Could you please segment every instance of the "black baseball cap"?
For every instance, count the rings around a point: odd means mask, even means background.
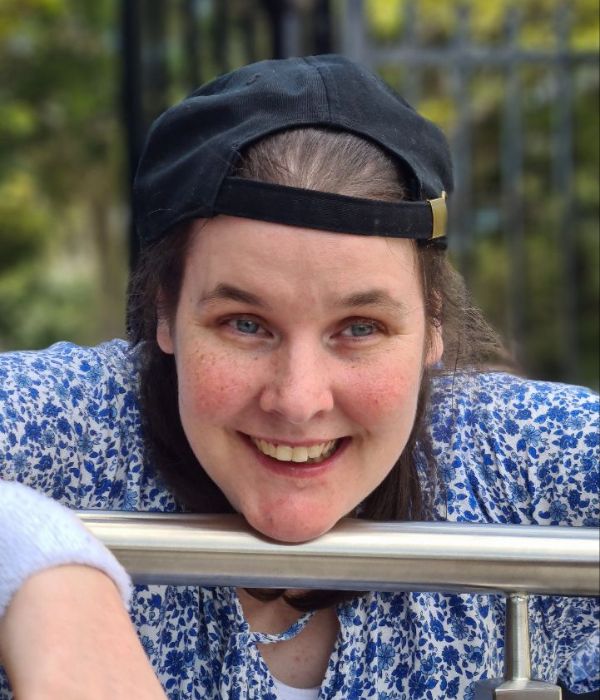
[[[195,218],[208,218],[224,214],[344,233],[408,238],[445,247],[446,197],[453,189],[451,158],[447,142],[438,127],[423,117],[379,78],[359,64],[336,54],[263,61],[245,66],[210,81],[160,116],[150,129],[134,182],[134,219],[143,246],[164,236],[177,224]],[[386,202],[254,181],[231,175],[244,147],[273,133],[297,127],[319,127],[350,132],[376,144],[395,159],[407,177],[412,201]]]

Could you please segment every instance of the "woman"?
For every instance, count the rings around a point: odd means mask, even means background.
[[[41,353],[7,355],[1,370],[4,383],[5,480],[20,481],[71,507],[163,511],[240,512],[257,531],[283,542],[301,542],[326,532],[342,517],[590,525],[599,511],[594,487],[596,398],[586,390],[527,381],[481,370],[486,361],[507,362],[493,333],[468,302],[462,284],[443,256],[445,195],[453,190],[449,154],[443,135],[369,72],[339,56],[261,62],[216,79],[161,117],[152,129],[136,178],[135,217],[145,251],[129,292],[130,346],[117,340],[89,350],[62,344]],[[502,599],[492,596],[236,590],[169,586],[134,589],[131,618],[165,693],[171,698],[470,698],[476,679],[502,675]],[[25,564],[12,565],[0,642],[10,681],[24,697],[162,697],[107,573],[127,598],[127,580],[102,548],[91,544],[61,509],[17,485],[4,485],[5,554]],[[572,669],[594,630],[595,607],[586,600],[534,599],[531,604],[534,675],[548,679],[560,677],[577,689],[591,686]]]

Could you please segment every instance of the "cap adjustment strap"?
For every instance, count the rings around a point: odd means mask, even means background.
[[[282,224],[342,233],[413,239],[423,242],[434,239],[439,240],[445,236],[446,211],[445,196],[431,200],[390,202],[352,197],[335,193],[291,187],[230,176],[224,179],[213,209],[213,215],[224,214]]]

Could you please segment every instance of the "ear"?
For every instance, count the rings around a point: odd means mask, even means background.
[[[164,299],[162,291],[161,289],[158,293],[156,303],[157,320],[156,339],[159,347],[165,354],[174,354],[174,343],[173,341],[171,323],[164,307]]]
[[[428,331],[428,347],[425,359],[425,366],[430,367],[440,362],[443,354],[444,348],[442,325],[435,321],[430,324]]]
[[[156,340],[159,347],[165,354],[174,354],[174,347],[171,324],[170,320],[165,308],[163,290],[159,288],[156,298],[156,313],[157,319]]]
[[[167,354],[174,354],[174,347],[171,329],[171,325],[167,319],[163,316],[158,318],[156,336],[157,344],[162,351]]]

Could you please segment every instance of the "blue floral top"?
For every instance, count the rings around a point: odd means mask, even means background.
[[[435,518],[454,521],[593,526],[599,524],[598,398],[587,389],[519,379],[504,373],[436,378],[432,394],[431,431],[438,467],[447,487],[444,502],[438,503]],[[137,394],[136,354],[122,341],[112,341],[92,349],[61,343],[43,351],[0,355],[0,476],[25,483],[74,509],[109,509],[135,511],[175,511],[176,503],[144,458]],[[502,675],[504,606],[502,596],[373,592],[338,606],[340,630],[319,695],[320,700],[472,698],[474,680]],[[256,645],[292,637],[307,623],[307,614],[282,635],[266,636],[250,631],[234,589],[163,586],[137,586],[130,614],[169,698],[275,700],[273,681]],[[546,680],[560,679],[580,693],[598,686],[591,676],[598,669],[597,609],[594,600],[534,597],[530,602],[533,676]],[[12,697],[5,677],[0,671],[0,698]]]

